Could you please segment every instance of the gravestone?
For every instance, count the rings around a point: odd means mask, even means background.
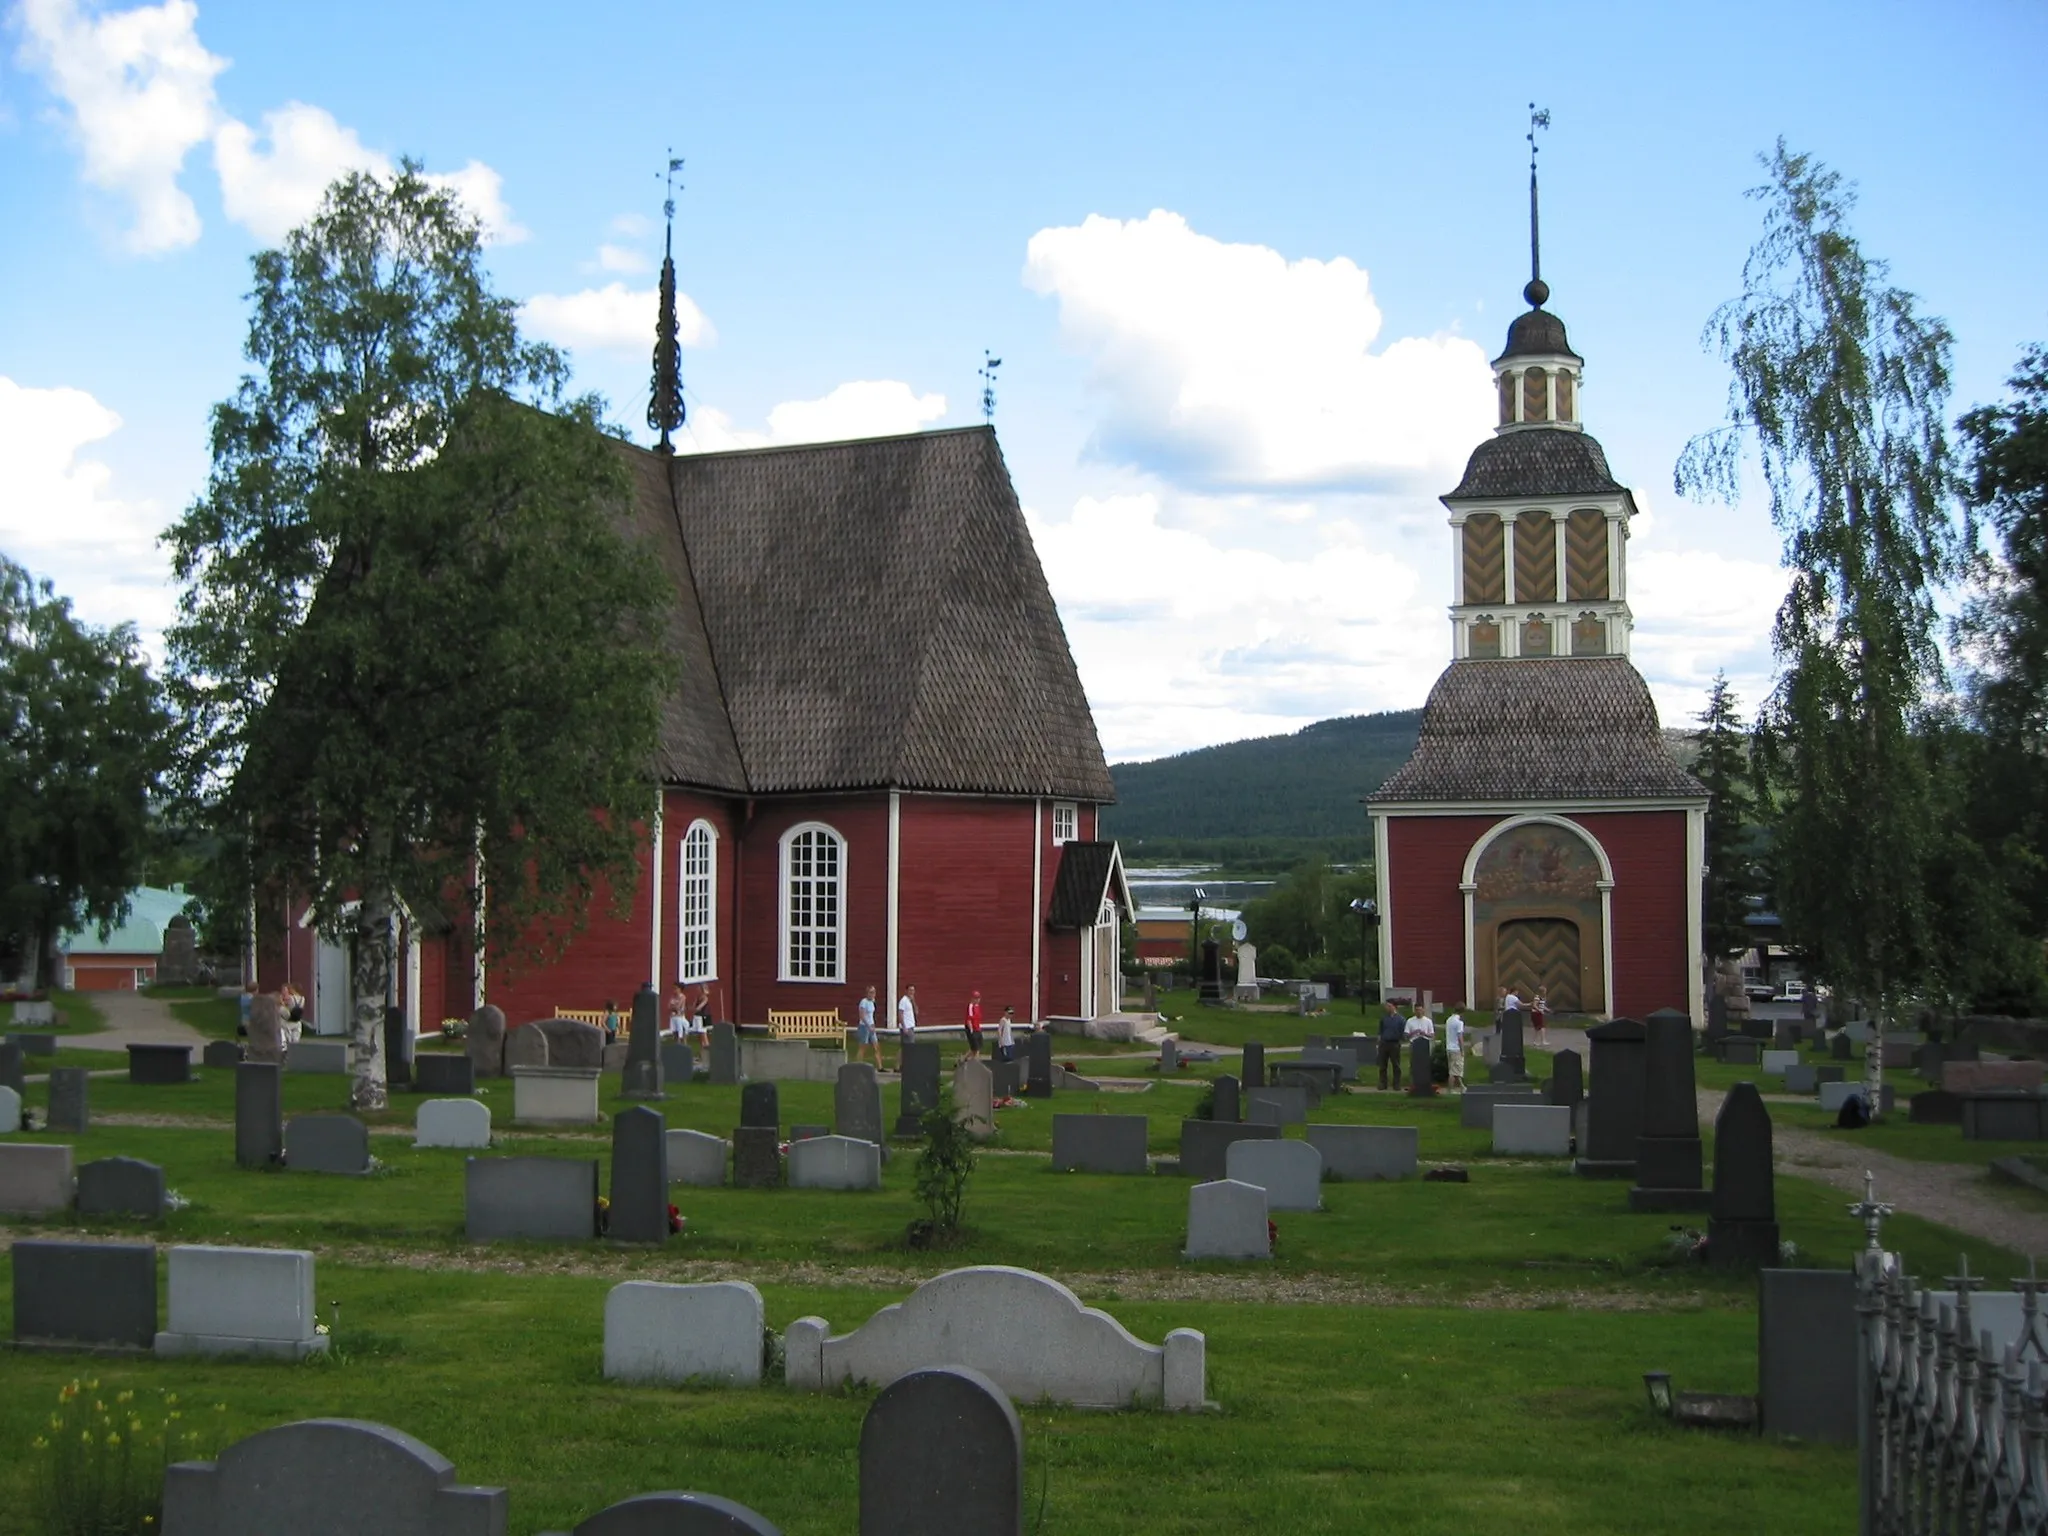
[[[1833,1082],[1839,1083],[1845,1080],[1846,1068],[1836,1065],[1821,1065],[1815,1067],[1816,1081],[1817,1085]]]
[[[1373,1126],[1310,1123],[1306,1128],[1306,1141],[1321,1154],[1325,1175],[1348,1181],[1398,1180],[1415,1177],[1418,1167],[1419,1129],[1411,1126]]]
[[[1015,1059],[1005,1060],[997,1056],[989,1062],[993,1077],[993,1091],[997,1101],[1014,1100],[1021,1095],[1023,1063]]]
[[[765,1127],[774,1131],[780,1127],[779,1102],[779,1091],[775,1082],[749,1082],[742,1089],[740,1105],[740,1124],[749,1127]]]
[[[723,1139],[703,1132],[687,1129],[672,1129],[667,1132],[666,1162],[670,1182],[702,1187],[724,1186],[729,1146]]]
[[[1746,1037],[1731,1037],[1721,1042],[1720,1058],[1723,1064],[1753,1066],[1761,1065],[1762,1042]]]
[[[20,1238],[12,1244],[13,1296],[13,1338],[19,1343],[53,1347],[152,1349],[159,1322],[156,1248],[153,1244],[81,1243]]]
[[[167,1468],[163,1488],[162,1536],[277,1536],[281,1533],[383,1533],[387,1536],[501,1536],[507,1528],[507,1490],[456,1485],[453,1465],[425,1444],[387,1426],[355,1420],[325,1419],[288,1424],[258,1433],[225,1449],[214,1462],[182,1462]]]
[[[1185,1258],[1194,1259],[1246,1260],[1271,1258],[1270,1232],[1266,1190],[1262,1187],[1225,1178],[1194,1184],[1189,1193]]]
[[[547,1066],[603,1070],[605,1064],[606,1035],[603,1029],[580,1020],[552,1017],[536,1021],[525,1027],[538,1029],[547,1041]]]
[[[505,1035],[501,1058],[503,1072],[510,1076],[519,1068],[543,1068],[550,1064],[549,1038],[533,1022],[512,1029]]]
[[[881,1187],[880,1146],[864,1139],[826,1134],[793,1142],[789,1148],[787,1173],[790,1187],[850,1191],[876,1190]]]
[[[1022,1427],[1009,1396],[983,1373],[958,1365],[915,1370],[882,1389],[863,1420],[860,1438],[859,1536],[1022,1536],[1024,1495]]]
[[[756,1512],[731,1500],[707,1493],[670,1491],[638,1495],[610,1506],[578,1524],[571,1536],[781,1536],[777,1527]]]
[[[13,1031],[8,1036],[9,1041],[18,1046],[25,1056],[54,1056],[57,1048],[57,1037],[51,1033]]]
[[[22,1096],[15,1088],[0,1084],[0,1135],[17,1134],[21,1130]]]
[[[1757,1040],[1761,1043],[1769,1043],[1774,1037],[1774,1021],[1758,1016],[1751,1016],[1742,1021],[1741,1032],[1745,1037]]]
[[[1630,1177],[1635,1174],[1636,1145],[1641,1126],[1646,1032],[1642,1023],[1623,1017],[1586,1030],[1590,1051],[1585,1137],[1573,1172],[1593,1177]]]
[[[1336,1046],[1305,1047],[1297,1059],[1298,1066],[1338,1067],[1338,1081],[1343,1082],[1356,1081],[1361,1056],[1348,1045]]]
[[[1960,1126],[1963,1115],[1963,1098],[1941,1089],[1931,1089],[1909,1097],[1909,1122],[1923,1124],[1951,1124]]]
[[[603,1370],[604,1379],[673,1385],[704,1383],[731,1387],[758,1386],[762,1379],[765,1309],[760,1293],[751,1283],[730,1281],[692,1284],[627,1281],[608,1292],[604,1317]]]
[[[491,1110],[479,1100],[463,1098],[427,1100],[421,1104],[416,1116],[415,1148],[450,1148],[485,1149],[490,1145],[492,1125]]]
[[[971,1137],[978,1141],[988,1140],[996,1133],[993,1117],[994,1087],[993,1075],[985,1064],[977,1060],[962,1060],[956,1067],[953,1082],[955,1115]]]
[[[1240,1082],[1235,1076],[1226,1074],[1217,1077],[1212,1084],[1212,1120],[1221,1123],[1235,1123],[1241,1119]]]
[[[387,1006],[384,1011],[384,1047],[387,1084],[392,1087],[407,1087],[412,1081],[413,1039],[402,1007]]]
[[[599,1161],[595,1158],[509,1157],[471,1157],[465,1162],[465,1230],[469,1242],[510,1241],[589,1241],[597,1235],[597,1203],[599,1192]]]
[[[211,1040],[202,1048],[201,1063],[204,1068],[233,1068],[243,1060],[244,1054],[242,1045],[238,1041],[224,1040]]]
[[[1258,1119],[1260,1109],[1278,1115],[1279,1119],[1266,1122],[1285,1125],[1306,1124],[1308,1110],[1308,1089],[1298,1086],[1258,1087],[1247,1089],[1246,1097],[1248,1119]]]
[[[666,1126],[662,1113],[644,1105],[621,1111],[614,1116],[608,1236],[615,1241],[660,1244],[669,1238]]]
[[[1772,1040],[1773,1048],[1781,1050],[1796,1050],[1800,1043],[1801,1025],[1796,1021],[1779,1021],[1775,1024]]]
[[[1216,1003],[1223,1001],[1223,989],[1221,977],[1220,947],[1216,939],[1203,940],[1201,950],[1198,1001],[1204,1003]]]
[[[1864,1098],[1864,1083],[1860,1078],[1854,1082],[1838,1079],[1819,1083],[1819,1106],[1829,1113],[1838,1112],[1849,1097]]]
[[[1052,1042],[1049,1030],[1036,1030],[1026,1039],[1024,1048],[1026,1072],[1022,1096],[1029,1098],[1050,1098],[1054,1091],[1052,1053]]]
[[[1851,1061],[1853,1044],[1845,1029],[1835,1035],[1830,1044],[1830,1055],[1832,1060],[1839,1062]]]
[[[1574,1109],[1584,1098],[1582,1061],[1578,1052],[1566,1048],[1553,1057],[1552,1074],[1546,1094],[1548,1103]]]
[[[1285,1112],[1279,1103],[1263,1099],[1257,1102],[1247,1102],[1246,1117],[1243,1123],[1266,1126],[1278,1129],[1285,1125]]]
[[[49,1075],[48,1129],[54,1132],[83,1133],[89,1129],[90,1120],[89,1099],[90,1078],[86,1068],[54,1068]]]
[[[316,1040],[303,1037],[287,1044],[284,1053],[284,1066],[287,1071],[297,1074],[344,1075],[349,1071],[349,1043],[345,1040]]]
[[[17,1094],[23,1093],[25,1086],[24,1054],[19,1044],[11,1039],[0,1042],[0,1085],[10,1088]]]
[[[621,1097],[637,1099],[659,1099],[664,1097],[665,1075],[661,1035],[660,998],[652,982],[643,982],[633,997],[625,1081]]]
[[[1944,1065],[1940,1086],[1947,1091],[1961,1095],[2010,1092],[2015,1093],[2038,1093],[2043,1086],[2044,1070],[2048,1070],[2048,1064],[2038,1061],[2015,1061],[1997,1062],[1953,1061]]]
[[[161,1166],[127,1156],[95,1160],[79,1166],[77,1173],[77,1207],[81,1215],[129,1215],[148,1221],[162,1220],[166,1206],[166,1181]]]
[[[1630,1207],[1638,1211],[1703,1210],[1708,1204],[1703,1177],[1703,1149],[1698,1127],[1692,1032],[1689,1017],[1674,1010],[1660,1010],[1647,1018],[1642,1124],[1637,1143],[1635,1184],[1630,1191]]]
[[[1257,1185],[1266,1191],[1269,1211],[1316,1211],[1321,1209],[1320,1187],[1323,1168],[1321,1153],[1307,1141],[1277,1140],[1269,1141],[1239,1141],[1230,1146],[1226,1154],[1227,1179]]]
[[[416,1056],[412,1063],[412,1086],[421,1093],[449,1096],[467,1096],[475,1093],[475,1063],[469,1055],[444,1052],[428,1052]]]
[[[130,1083],[148,1085],[180,1084],[191,1081],[190,1047],[183,1045],[149,1044],[130,1044],[126,1047]]]
[[[509,1069],[514,1084],[514,1121],[520,1124],[543,1125],[589,1125],[600,1121],[600,1068],[514,1066]]]
[[[1784,1088],[1788,1094],[1811,1095],[1817,1092],[1817,1068],[1811,1064],[1800,1063],[1787,1068],[1784,1077]]]
[[[263,992],[252,995],[246,1029],[246,1060],[282,1065],[285,1058],[280,1011],[275,993]]]
[[[1494,1109],[1501,1104],[1535,1105],[1545,1102],[1541,1093],[1532,1085],[1500,1086],[1489,1085],[1466,1088],[1460,1096],[1460,1128],[1492,1131]]]
[[[369,1171],[370,1160],[367,1125],[350,1114],[317,1114],[296,1116],[284,1124],[284,1166],[296,1172],[362,1174]]]
[[[492,1004],[483,1004],[472,1013],[464,1040],[464,1050],[473,1065],[474,1076],[478,1078],[503,1077],[505,1070],[506,1021],[503,1010]]]
[[[843,1064],[836,1075],[834,1089],[834,1127],[837,1134],[881,1143],[884,1138],[882,1090],[875,1067],[869,1062]]]
[[[1764,1073],[1771,1075],[1782,1076],[1789,1067],[1799,1064],[1800,1058],[1796,1050],[1773,1050],[1762,1051],[1760,1065]]]
[[[1054,1114],[1052,1122],[1053,1166],[1056,1171],[1076,1171],[1114,1174],[1143,1174],[1149,1171],[1147,1148],[1149,1121],[1145,1115]]]
[[[782,1173],[778,1134],[774,1128],[742,1126],[735,1130],[732,1141],[733,1155],[732,1183],[736,1188],[772,1188],[780,1186]]]
[[[235,1067],[235,1152],[237,1165],[248,1169],[274,1166],[284,1151],[281,1097],[281,1065],[268,1061],[243,1061]]]
[[[1523,1014],[1518,1008],[1503,1011],[1497,1021],[1497,1052],[1499,1063],[1511,1070],[1515,1077],[1526,1076],[1526,1059],[1524,1047]],[[1493,1081],[1503,1081],[1502,1076],[1496,1075]]]
[[[1860,1344],[1856,1302],[1856,1275],[1850,1270],[1803,1270],[1764,1268],[1759,1275],[1758,1346],[1759,1422],[1764,1432],[1853,1447],[1858,1438],[1857,1383]]]
[[[2013,1094],[1958,1094],[1962,1107],[1961,1131],[1964,1140],[1996,1140],[2037,1141],[2048,1140],[2048,1099],[2037,1095]],[[1889,1093],[1892,1085],[1886,1084],[1883,1091]]]
[[[1924,1041],[1914,1053],[1914,1068],[1923,1078],[1939,1084],[1943,1067],[1947,1058],[1947,1050],[1943,1043],[1938,1041]]]
[[[1742,1081],[1727,1093],[1715,1122],[1714,1180],[1711,1198],[1707,1253],[1709,1262],[1717,1267],[1748,1268],[1772,1266],[1778,1263],[1779,1231],[1775,1216],[1772,1122],[1756,1086]]]
[[[17,1143],[0,1144],[0,1214],[45,1215],[69,1209],[75,1195],[73,1149],[68,1145]]]
[[[1227,1169],[1227,1149],[1234,1141],[1250,1139],[1280,1139],[1280,1126],[1215,1120],[1185,1119],[1181,1123],[1179,1150],[1179,1174],[1199,1182],[1224,1179]]]
[[[709,1054],[709,1082],[715,1086],[731,1086],[739,1083],[739,1047],[735,1026],[730,1023],[721,1022],[712,1024]]]
[[[199,970],[194,929],[190,918],[181,913],[168,920],[163,929],[163,941],[155,972],[155,983],[166,986],[187,986],[195,984],[199,977]]]
[[[1276,1087],[1299,1087],[1308,1091],[1310,1107],[1318,1107],[1324,1097],[1339,1092],[1340,1070],[1335,1064],[1305,1065],[1292,1061],[1282,1060],[1272,1064],[1269,1069],[1272,1085]]]
[[[1493,1151],[1496,1155],[1564,1157],[1570,1155],[1573,1112],[1569,1107],[1544,1103],[1530,1104],[1496,1104],[1492,1114]]]
[[[330,1337],[317,1332],[314,1254],[302,1251],[187,1245],[169,1249],[168,1322],[156,1336],[153,1349],[159,1357],[198,1355],[249,1355],[294,1359],[329,1350]]]
[[[1407,1049],[1410,1083],[1408,1091],[1411,1097],[1428,1097],[1435,1093],[1432,1066],[1432,1043],[1427,1037],[1417,1036],[1409,1042]]]
[[[893,1134],[900,1138],[915,1138],[921,1135],[921,1121],[924,1114],[937,1106],[940,1099],[939,1073],[940,1055],[938,1044],[930,1041],[919,1041],[902,1046],[901,1053],[901,1077],[899,1087],[899,1113]]]
[[[671,1084],[686,1085],[694,1078],[695,1063],[693,1050],[684,1040],[666,1039],[660,1043],[660,1050],[664,1087]]]
[[[1160,1043],[1157,1071],[1163,1076],[1171,1075],[1179,1071],[1179,1060],[1176,1042],[1171,1036]]]
[[[1266,1087],[1268,1080],[1266,1074],[1264,1047],[1261,1042],[1251,1041],[1242,1047],[1241,1081],[1248,1088]]]

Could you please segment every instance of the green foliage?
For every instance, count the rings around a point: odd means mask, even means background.
[[[927,1214],[925,1220],[912,1225],[911,1236],[914,1246],[948,1247],[960,1237],[965,1197],[976,1162],[976,1145],[962,1122],[956,1118],[950,1089],[942,1093],[940,1103],[927,1111],[919,1122],[924,1142],[915,1169],[914,1189]]]
[[[0,934],[29,936],[37,980],[41,981],[53,936],[91,921],[107,927],[124,917],[128,894],[140,881],[154,836],[150,805],[172,758],[173,723],[157,682],[151,677],[132,624],[101,631],[74,618],[69,602],[0,555]]]
[[[1376,879],[1370,870],[1338,872],[1319,856],[1299,864],[1269,895],[1246,904],[1245,919],[1252,941],[1260,946],[1260,969],[1265,975],[1283,977],[1300,971],[1335,970],[1350,973],[1359,964],[1361,936],[1360,916],[1349,907],[1352,900],[1374,895]]]
[[[1715,956],[1735,956],[1753,945],[1744,921],[1757,884],[1752,848],[1756,805],[1750,761],[1749,740],[1738,711],[1738,702],[1723,673],[1717,674],[1705,709],[1698,717],[1702,729],[1697,737],[1698,753],[1691,770],[1712,795],[1705,824],[1706,881],[1703,920],[1707,951]]]
[[[156,1403],[145,1408],[130,1389],[102,1391],[99,1378],[73,1379],[58,1390],[57,1404],[31,1442],[29,1460],[34,1469],[33,1500],[45,1536],[147,1536],[160,1528],[164,1469],[174,1460],[196,1459],[199,1436],[185,1425],[176,1395],[158,1391]]]

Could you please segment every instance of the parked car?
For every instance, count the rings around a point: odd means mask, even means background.
[[[1802,1000],[1806,991],[1804,982],[1797,979],[1787,979],[1775,1000],[1780,1001],[1794,1002]]]
[[[1772,1000],[1775,995],[1774,990],[1768,982],[1757,980],[1745,982],[1744,990],[1747,997],[1758,1002]]]

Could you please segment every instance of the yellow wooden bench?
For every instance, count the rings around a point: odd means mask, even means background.
[[[768,1026],[771,1037],[777,1040],[844,1037],[847,1027],[836,1010],[771,1010],[768,1015]]]
[[[566,1009],[557,1007],[552,1017],[586,1023],[600,1030],[604,1029],[608,1014],[607,1010],[586,1010]],[[619,1010],[617,1014],[621,1033],[630,1033],[630,1010]]]

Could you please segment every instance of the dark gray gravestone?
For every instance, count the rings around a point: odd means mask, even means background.
[[[508,1075],[521,1066],[550,1066],[550,1046],[546,1034],[533,1022],[509,1030],[505,1036],[501,1058],[504,1073]]]
[[[1054,1114],[1052,1122],[1053,1164],[1056,1171],[1076,1171],[1121,1174],[1143,1174],[1149,1171],[1147,1155],[1148,1118],[1143,1115]]]
[[[778,1131],[773,1128],[741,1126],[733,1133],[733,1185],[739,1188],[772,1188],[780,1185],[782,1176]]]
[[[243,1048],[238,1042],[227,1040],[212,1040],[203,1047],[201,1058],[202,1066],[206,1068],[234,1068],[243,1058]]]
[[[1772,1040],[1774,1049],[1797,1049],[1800,1043],[1801,1025],[1796,1021],[1778,1021],[1775,1025]]]
[[[148,1221],[160,1220],[165,1213],[166,1182],[160,1166],[126,1156],[85,1162],[77,1171],[77,1208],[82,1215],[132,1215]]]
[[[506,1020],[503,1011],[494,1005],[484,1004],[476,1009],[471,1016],[464,1040],[464,1051],[473,1064],[475,1077],[499,1077],[505,1074],[505,1054]]]
[[[1840,1066],[1830,1065],[1824,1065],[1815,1067],[1816,1085],[1832,1082],[1840,1082],[1845,1080],[1846,1069]]]
[[[1300,1090],[1306,1094],[1310,1108],[1318,1107],[1326,1095],[1337,1093],[1335,1069],[1324,1072],[1303,1068],[1283,1060],[1269,1068],[1273,1086]]]
[[[661,1113],[647,1106],[623,1110],[614,1116],[608,1237],[624,1242],[663,1243],[670,1234],[668,1215],[668,1179],[666,1161],[666,1122]]]
[[[791,1142],[825,1137],[833,1134],[831,1126],[814,1124],[792,1124],[790,1138]]]
[[[1025,1041],[1026,1078],[1022,1095],[1031,1098],[1050,1098],[1054,1091],[1052,1064],[1052,1042],[1049,1032],[1041,1029],[1033,1032]]]
[[[751,1509],[718,1496],[692,1492],[665,1492],[642,1495],[615,1504],[577,1525],[572,1536],[780,1536],[779,1529]]]
[[[1305,1124],[1309,1110],[1308,1089],[1298,1086],[1248,1088],[1244,1094],[1248,1119],[1283,1125]]]
[[[1252,1041],[1245,1043],[1242,1049],[1241,1080],[1245,1087],[1265,1087],[1268,1082],[1265,1066],[1265,1049],[1262,1042]]]
[[[1235,1123],[1241,1121],[1242,1115],[1239,1078],[1225,1073],[1214,1080],[1211,1119],[1219,1123]]]
[[[1763,1042],[1749,1037],[1732,1037],[1722,1042],[1720,1058],[1724,1064],[1753,1066],[1760,1065]]]
[[[1852,1059],[1853,1043],[1845,1032],[1838,1032],[1833,1038],[1830,1045],[1830,1058],[1841,1063]]]
[[[1409,1095],[1419,1097],[1429,1097],[1435,1090],[1432,1067],[1432,1043],[1428,1038],[1418,1036],[1408,1043],[1408,1066],[1410,1077]]]
[[[1771,1119],[1756,1086],[1740,1081],[1727,1094],[1715,1122],[1714,1176],[1708,1233],[1708,1260],[1716,1266],[1740,1268],[1772,1266],[1778,1262],[1779,1228],[1776,1221]]]
[[[243,1061],[235,1067],[236,1161],[239,1166],[252,1168],[271,1167],[283,1153],[283,1128],[281,1102],[281,1067],[278,1063]]]
[[[387,1536],[502,1536],[507,1524],[506,1490],[456,1485],[453,1465],[425,1444],[386,1426],[349,1419],[300,1421],[258,1433],[227,1448],[216,1461],[175,1463],[164,1474],[163,1536],[277,1536],[281,1533],[377,1532]]]
[[[1181,1123],[1179,1150],[1179,1174],[1200,1183],[1227,1178],[1227,1148],[1237,1140],[1271,1140],[1281,1138],[1281,1127],[1276,1124],[1251,1124],[1214,1120],[1184,1119]]]
[[[687,1043],[680,1040],[668,1039],[661,1042],[660,1051],[664,1088],[670,1084],[688,1084],[694,1076],[695,1064],[693,1051]]]
[[[1635,1173],[1636,1142],[1640,1135],[1646,1035],[1642,1022],[1620,1018],[1587,1029],[1590,1052],[1586,1119],[1587,1131],[1574,1171],[1586,1176],[1629,1177]]]
[[[1774,1024],[1772,1020],[1760,1017],[1750,1017],[1743,1021],[1741,1031],[1743,1036],[1767,1043],[1774,1038]]]
[[[709,1080],[713,1085],[730,1086],[739,1083],[739,1050],[736,1029],[731,1023],[714,1023],[711,1028],[711,1037],[709,1053]]]
[[[8,1040],[0,1043],[0,1086],[9,1087],[18,1095],[24,1092],[25,1082],[24,1053],[18,1043]]]
[[[1546,1098],[1550,1104],[1575,1107],[1584,1097],[1582,1063],[1578,1052],[1566,1048],[1553,1057],[1552,1073]]]
[[[130,1084],[161,1085],[186,1083],[191,1080],[191,1050],[189,1046],[169,1044],[129,1044],[127,1048]]]
[[[1517,1085],[1486,1085],[1466,1088],[1460,1096],[1460,1126],[1465,1129],[1492,1130],[1494,1108],[1503,1103],[1523,1106],[1544,1104],[1545,1100],[1532,1084]]]
[[[293,1171],[350,1174],[364,1174],[369,1168],[368,1128],[363,1122],[347,1114],[313,1114],[293,1117],[284,1127],[285,1165]]]
[[[995,1058],[989,1062],[992,1074],[992,1092],[995,1099],[1000,1100],[1020,1097],[1022,1086],[1022,1063],[1016,1059],[1006,1060]]]
[[[778,1087],[773,1081],[763,1082],[750,1082],[743,1087],[740,1104],[740,1125],[778,1129],[780,1124]]]
[[[651,982],[643,982],[633,998],[625,1083],[621,1096],[638,1099],[657,1099],[664,1096],[664,1065],[661,1048],[660,998]]]
[[[1909,1100],[1909,1123],[1961,1125],[1963,1111],[1961,1096],[1938,1088],[1912,1095]]]
[[[1501,1063],[1510,1066],[1516,1075],[1521,1075],[1527,1072],[1523,1033],[1523,1012],[1519,1009],[1511,1009],[1503,1012],[1498,1019],[1498,1054]]]
[[[2048,1098],[2030,1094],[1959,1094],[1962,1112],[1961,1121],[1962,1137],[1966,1140],[2010,1140],[2031,1141],[2048,1140]]]
[[[54,1068],[49,1075],[49,1097],[48,1128],[55,1132],[84,1133],[90,1126],[88,1070],[81,1068]]]
[[[921,1135],[921,1119],[924,1114],[938,1105],[940,1094],[940,1053],[937,1043],[920,1041],[902,1047],[899,1116],[893,1133],[899,1137],[913,1138]]]
[[[1631,1209],[1642,1211],[1698,1210],[1708,1206],[1703,1177],[1703,1148],[1699,1134],[1692,1031],[1689,1017],[1674,1010],[1660,1010],[1647,1018],[1642,1122],[1636,1150],[1636,1182],[1630,1193]]]
[[[1814,1065],[1800,1063],[1788,1067],[1784,1075],[1784,1087],[1787,1094],[1812,1095],[1817,1091],[1818,1070]]]
[[[1009,1397],[981,1372],[958,1366],[916,1370],[892,1382],[877,1397],[864,1418],[860,1440],[860,1536],[1021,1536],[1023,1525],[1023,1431]]]
[[[1855,1276],[1851,1271],[1765,1269],[1760,1272],[1758,1369],[1760,1426],[1765,1432],[1845,1445],[1857,1443],[1858,1331]]]
[[[1220,946],[1215,939],[1203,940],[1201,948],[1201,963],[1198,1002],[1221,1002],[1223,994],[1221,971]]]
[[[384,1011],[384,1039],[386,1082],[391,1087],[406,1087],[412,1083],[413,1040],[402,1007],[387,1006]]]
[[[600,1068],[604,1067],[605,1031],[578,1019],[550,1018],[536,1021],[528,1027],[537,1029],[547,1041],[548,1058],[546,1064],[553,1067]]]
[[[475,1093],[475,1062],[467,1053],[430,1052],[417,1055],[412,1061],[412,1084],[422,1094],[445,1096],[469,1096]]]
[[[157,1255],[154,1244],[77,1243],[20,1239],[12,1245],[14,1338],[19,1341],[81,1347],[152,1349],[158,1327]]]
[[[52,1056],[57,1052],[56,1037],[54,1033],[14,1031],[6,1037],[18,1047],[25,1056]]]
[[[474,1242],[507,1240],[588,1241],[596,1236],[599,1165],[597,1158],[565,1159],[542,1157],[472,1157],[465,1161],[465,1216],[467,1240]]]
[[[841,1065],[836,1075],[834,1090],[834,1127],[838,1135],[881,1144],[884,1140],[882,1091],[876,1070],[871,1063],[858,1062]]]
[[[1941,1081],[1942,1069],[1947,1058],[1947,1048],[1942,1042],[1926,1041],[1921,1044],[1914,1053],[1914,1068],[1924,1078],[1937,1084]]]

